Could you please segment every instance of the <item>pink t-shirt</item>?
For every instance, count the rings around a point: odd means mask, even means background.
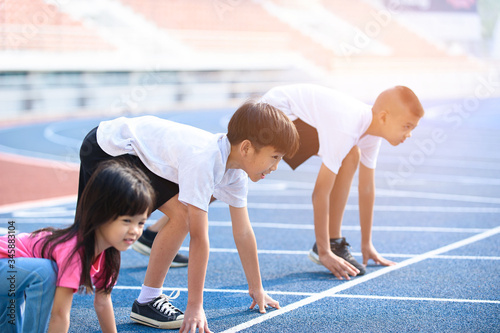
[[[58,275],[57,286],[71,288],[76,292],[80,288],[81,264],[81,260],[79,255],[70,256],[76,244],[76,236],[65,243],[58,244],[53,252],[53,256],[58,268]],[[10,258],[13,253],[14,257],[41,258],[41,248],[40,243],[35,247],[35,243],[40,239],[52,233],[45,231],[38,233],[35,237],[31,237],[31,233],[21,233],[16,235],[15,252],[9,252],[8,235],[0,236],[0,258]],[[94,284],[99,280],[99,274],[102,270],[105,262],[104,257],[104,251],[97,258],[92,265],[90,275]]]

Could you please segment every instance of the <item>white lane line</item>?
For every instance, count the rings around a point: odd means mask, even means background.
[[[448,206],[411,206],[389,205],[375,205],[373,210],[388,212],[419,212],[452,213],[500,213],[500,207],[470,207]],[[460,201],[465,202],[500,204],[500,198],[454,195],[434,193],[385,190],[378,190],[378,196],[392,196],[435,199]],[[0,206],[0,213],[10,212],[23,209],[57,205],[59,202],[66,203],[76,200],[76,196],[67,196],[69,197],[56,198],[18,203]],[[247,208],[262,209],[285,210],[312,210],[313,206],[309,203],[305,204],[301,203],[290,204],[286,203],[267,203],[249,202]],[[210,205],[214,208],[226,208],[227,204],[217,201]],[[358,205],[346,205],[346,210],[355,211],[359,210]],[[23,214],[36,214],[36,212],[32,212]],[[61,165],[61,162],[51,162]]]
[[[224,289],[204,288],[203,290],[204,292],[223,293],[239,293],[248,294],[248,290],[242,289]],[[313,293],[303,292],[269,291],[265,291],[269,294],[283,295],[300,296],[310,296],[315,294]],[[141,290],[141,286],[116,286],[112,289],[127,290]],[[187,293],[188,289],[184,287],[173,288],[175,287],[163,287],[162,290],[167,291],[176,291],[178,290]]]
[[[73,203],[77,204],[76,203],[77,197],[76,195],[72,195],[68,196],[64,196],[55,198],[47,199],[40,200],[28,201],[12,204],[8,204],[0,206],[0,214],[13,212],[20,210],[29,210],[44,207],[62,205]]]
[[[500,233],[500,227],[497,227],[482,233],[448,245],[425,253],[401,262],[394,266],[389,266],[347,282],[340,285],[308,297],[297,302],[288,305],[282,308],[262,315],[258,317],[230,328],[221,333],[237,332],[276,317],[292,311],[306,305],[310,304],[319,300],[336,294],[340,292],[365,282],[389,273],[430,258],[434,256],[462,247],[494,235]]]
[[[500,257],[496,256],[477,256],[455,255],[436,255],[429,258],[432,259],[437,259],[460,260],[500,260]],[[300,256],[308,255],[309,251],[297,250],[272,250],[258,249],[258,254],[289,255],[302,255]],[[379,254],[384,257],[399,258],[413,258],[419,255],[413,254],[382,253]],[[236,248],[211,248],[208,250],[212,253],[226,253],[237,254],[238,252]],[[362,252],[351,252],[352,255],[360,257],[362,256]],[[189,251],[189,247],[181,247],[180,250],[183,251]]]
[[[412,198],[453,201],[495,204],[500,204],[500,198],[494,197],[488,197],[467,195],[440,193],[411,191],[394,190],[381,188],[376,190],[377,197]],[[264,196],[277,196],[276,191],[279,191],[279,196],[284,196],[311,197],[313,186],[307,189],[293,189],[294,185],[287,182],[277,183],[266,188],[260,188],[261,184],[255,185],[249,191],[249,196],[253,195]],[[357,187],[351,187],[349,195],[352,197],[358,197],[358,191]]]
[[[364,295],[342,294],[334,294],[327,297],[340,298],[367,299],[386,300],[416,301],[448,302],[455,303],[475,303],[496,304],[500,304],[500,301],[494,300],[463,299],[449,298],[418,297],[381,296],[373,295]],[[266,290],[266,293],[270,295],[299,296],[313,296],[319,293],[284,291],[280,291]],[[248,294],[248,290],[240,289],[221,289],[205,288],[203,292],[214,293],[221,293]],[[114,289],[123,290],[141,290],[141,287],[137,286],[115,286]],[[169,287],[163,287],[162,290],[167,291],[178,291],[186,292],[189,290],[184,287],[177,288]]]
[[[63,161],[58,159],[54,159],[39,157],[35,157],[20,153],[18,154],[0,151],[0,161],[5,161],[20,164],[32,166],[37,166],[58,169],[66,170],[71,171],[79,171],[79,163],[68,161]],[[0,144],[0,150],[2,147]]]
[[[456,233],[479,233],[490,229],[486,228],[458,228],[436,227],[399,226],[373,226],[371,230],[380,231],[390,231],[413,232],[433,232]],[[290,230],[296,229],[303,230],[314,230],[314,225],[310,224],[281,223],[251,222],[253,228],[291,229]],[[220,227],[232,227],[231,221],[209,221],[209,226]],[[341,227],[343,230],[356,231],[360,231],[360,226],[345,225]]]
[[[393,212],[422,212],[445,213],[500,213],[500,207],[472,207],[450,206],[419,206],[413,205],[409,206],[399,205],[374,205],[374,211]],[[265,203],[249,202],[247,206],[250,209],[260,209],[283,210],[313,210],[312,204],[307,204],[295,203],[291,204],[285,203]],[[227,204],[217,201],[212,203],[210,208],[227,208]],[[348,211],[359,211],[358,205],[348,205],[344,209]]]
[[[52,211],[55,215],[51,217],[45,217],[37,215],[50,215],[51,210],[40,210],[38,213],[29,211],[18,211],[13,213],[13,217],[0,218],[0,221],[5,220],[14,220],[18,223],[44,224],[57,223],[70,224],[74,222],[74,218],[63,218],[57,216],[70,216],[74,217],[74,209],[64,208]],[[372,231],[395,232],[404,232],[459,233],[479,233],[490,229],[487,228],[465,228],[443,227],[429,227],[407,226],[373,226]],[[262,222],[251,222],[252,226],[255,230],[259,228],[276,229],[301,230],[314,230],[314,226],[310,224],[282,223]],[[226,227],[231,228],[233,224],[229,221],[209,221],[209,227]],[[350,225],[344,225],[341,230],[348,231],[360,231],[360,226]],[[147,224],[153,224],[158,220],[150,219]],[[67,203],[73,203],[71,200]]]
[[[486,203],[496,204],[500,204],[500,198],[499,198],[465,195],[450,194],[440,193],[422,192],[410,191],[392,190],[384,189],[376,189],[377,196],[390,197],[420,198],[422,199],[445,200],[465,202]],[[357,194],[357,190],[353,193]]]
[[[418,173],[418,177],[411,179],[404,180],[406,185],[412,181],[419,183],[425,182],[427,184],[433,184],[437,182],[446,182],[451,183],[454,185],[463,186],[461,185],[469,186],[473,185],[476,186],[481,185],[492,186],[496,186],[500,185],[500,179],[491,177],[483,177],[461,176],[454,175],[436,174],[422,173]]]
[[[70,148],[72,148],[79,151],[82,144],[83,139],[76,139],[72,137],[62,135],[56,132],[61,130],[61,124],[56,123],[48,125],[44,128],[43,137],[50,142]],[[67,129],[68,125],[63,123],[62,129]]]
[[[75,207],[67,207],[53,206],[51,207],[45,207],[38,210],[19,210],[12,213],[12,218],[34,218],[32,219],[48,218],[48,219],[60,217],[75,217]],[[73,221],[73,219],[70,220]]]
[[[444,298],[422,297],[409,297],[387,296],[365,295],[336,294],[335,295],[331,295],[328,297],[341,298],[352,298],[365,299],[388,300],[416,301],[427,301],[440,302],[463,303],[477,303],[496,304],[500,304],[500,301],[494,300],[488,300],[466,299]]]
[[[500,257],[496,256],[475,256],[447,255],[437,255],[432,257],[434,259],[447,259],[456,260],[454,259],[463,260],[500,260]]]

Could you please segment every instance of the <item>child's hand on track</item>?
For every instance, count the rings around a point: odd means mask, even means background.
[[[386,259],[381,256],[376,250],[373,245],[373,244],[370,243],[369,245],[363,246],[362,247],[363,265],[366,266],[369,260],[372,259],[376,264],[386,266],[391,266],[396,265],[396,263]]]
[[[345,280],[350,280],[350,276],[356,276],[359,272],[359,270],[351,264],[342,258],[336,255],[332,251],[320,255],[319,259],[322,264],[340,280],[347,279]]]
[[[262,290],[258,292],[249,292],[249,293],[253,300],[250,309],[255,309],[253,308],[257,305],[259,308],[259,312],[262,313],[266,313],[265,307],[269,306],[278,309],[280,308],[279,303],[280,302],[276,301],[269,296],[264,292],[266,291]]]
[[[184,314],[184,319],[181,327],[178,333],[195,333],[198,328],[198,332],[209,333],[213,333],[208,327],[207,319],[206,318],[205,313],[202,306],[195,306],[189,307],[189,304]]]

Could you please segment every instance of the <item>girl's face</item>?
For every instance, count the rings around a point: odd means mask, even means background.
[[[126,251],[142,234],[144,226],[147,219],[147,212],[133,216],[123,215],[103,225],[97,229],[96,236],[97,237],[96,244],[97,247],[96,254],[100,253],[110,247],[113,247],[120,251]]]

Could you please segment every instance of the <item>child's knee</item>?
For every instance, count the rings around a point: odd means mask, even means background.
[[[185,230],[189,230],[188,213],[187,206],[183,205],[182,204],[183,207],[176,212],[175,220],[182,224],[183,227],[187,229]]]
[[[47,259],[38,259],[38,265],[36,269],[37,280],[42,284],[47,292],[55,292],[56,285],[58,273],[57,267],[54,261]]]
[[[169,218],[169,221],[166,223],[171,223],[180,224],[188,229],[188,214],[187,205],[179,201],[177,196],[172,198],[159,208],[159,210],[166,214]]]
[[[188,209],[187,205],[184,204],[179,201],[177,201],[175,208],[175,214],[170,218],[174,218],[178,220],[185,221],[187,220],[188,216]]]

